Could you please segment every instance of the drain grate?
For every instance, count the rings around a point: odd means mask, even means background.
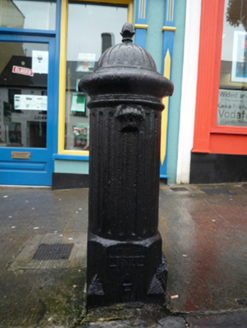
[[[221,188],[217,188],[211,189],[207,188],[209,189],[200,189],[204,192],[209,195],[235,195],[235,193],[230,191],[230,190],[225,189]]]
[[[184,191],[188,191],[188,189],[184,187],[177,187],[173,188],[170,188],[171,190],[175,192]]]
[[[236,299],[237,303],[240,305],[247,306],[247,300],[245,299]]]
[[[35,260],[59,260],[63,259],[65,260],[69,258],[72,249],[74,245],[75,244],[64,244],[58,243],[56,244],[40,244],[38,248],[32,259]]]

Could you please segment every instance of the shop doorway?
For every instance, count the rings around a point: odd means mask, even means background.
[[[0,65],[0,184],[15,185],[36,185],[50,186],[52,182],[53,163],[52,156],[52,125],[54,114],[54,93],[52,89],[54,85],[54,66],[51,59],[54,58],[54,38],[46,37],[34,37],[15,35],[8,36],[0,35],[0,56],[1,60]]]

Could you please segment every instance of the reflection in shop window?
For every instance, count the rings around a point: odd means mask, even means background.
[[[0,0],[0,27],[26,29],[51,30],[55,30],[56,6],[56,0],[45,0],[41,1],[29,0],[24,1],[20,0]]]
[[[225,0],[224,21],[222,43],[221,68],[218,106],[217,125],[238,126],[247,126],[247,43],[247,0]]]
[[[48,108],[47,103],[48,55],[48,44],[13,42],[0,42],[0,140],[0,147],[19,147],[42,148],[46,148],[47,142],[47,112]]]
[[[123,5],[112,5],[81,3],[70,2],[68,8],[67,54],[66,77],[66,96],[65,131],[65,149],[72,150],[89,150],[89,111],[87,104],[90,98],[82,93],[78,93],[78,82],[84,76],[93,72],[101,55],[105,50],[114,45],[121,42],[121,37],[120,32],[123,25],[127,20],[128,7]]]

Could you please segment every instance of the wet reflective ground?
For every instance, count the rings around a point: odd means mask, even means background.
[[[162,185],[160,195],[160,231],[163,241],[163,251],[168,261],[168,305],[171,310],[177,312],[198,312],[228,310],[241,308],[246,309],[247,303],[247,197],[247,185],[230,184],[229,185],[191,186],[185,186],[185,190],[178,190]]]
[[[32,327],[69,326],[80,315],[84,305],[84,291],[85,284],[87,213],[87,203],[88,191],[84,189],[57,191],[53,192],[51,189],[0,188],[0,327]],[[55,243],[73,243],[74,246],[69,260],[48,260],[38,261],[32,259],[39,245],[44,244],[53,244]]]
[[[34,189],[0,188],[0,327],[54,327],[59,326],[68,327],[79,317],[85,303],[86,247],[88,190],[82,189],[54,191],[48,189]],[[159,228],[163,241],[163,251],[168,261],[168,279],[167,292],[168,308],[174,312],[218,313],[218,311],[247,310],[247,240],[246,236],[247,218],[247,186],[237,184],[198,186],[193,185],[185,186],[167,186],[160,184],[160,224]],[[40,244],[62,243],[74,243],[69,260],[45,261],[31,260],[34,254]]]

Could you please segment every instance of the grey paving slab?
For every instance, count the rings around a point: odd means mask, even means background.
[[[194,328],[210,328],[217,327],[232,328],[246,328],[247,326],[247,312],[241,312],[236,312],[224,314],[205,315],[189,316],[186,319],[189,325],[189,327]]]
[[[88,208],[88,190],[82,189],[55,191],[50,189],[0,188],[0,327],[88,327],[149,327],[156,328],[166,324],[182,324],[182,320],[191,327],[221,327],[224,323],[226,327],[242,327],[247,321],[246,315],[247,311],[247,240],[246,236],[247,224],[247,188],[245,184],[203,185],[186,185],[176,191],[171,188],[180,188],[182,186],[168,186],[161,184],[159,199],[159,228],[163,241],[163,251],[168,261],[167,307],[136,305],[122,309],[119,317],[119,307],[116,311],[117,315],[111,320],[111,314],[107,310],[104,317],[101,312],[91,317],[82,315],[85,309],[86,251]],[[65,260],[50,260],[40,261],[31,259],[41,243],[50,244],[55,243],[74,244],[69,258]],[[205,192],[204,189],[219,190],[228,190],[223,192]],[[169,322],[172,316],[173,323]]]
[[[162,328],[185,328],[186,326],[186,322],[184,318],[180,317],[170,316],[165,317],[167,318],[163,318],[157,322],[161,325]]]

